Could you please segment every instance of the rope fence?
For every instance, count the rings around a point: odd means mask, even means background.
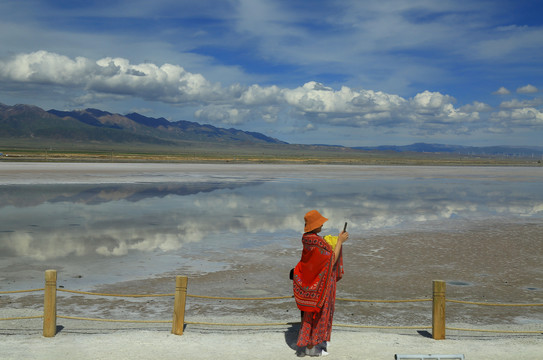
[[[57,291],[59,291],[69,293],[88,295],[95,296],[118,297],[130,297],[134,298],[155,297],[171,297],[175,295],[174,293],[168,294],[113,294],[101,293],[89,292],[81,291],[69,290],[61,288],[58,288]]]
[[[1,290],[0,295],[7,294],[16,294],[34,292],[44,291],[44,287],[39,289],[22,290],[8,291],[2,291]],[[18,317],[0,318],[0,321],[22,320],[23,320],[43,318],[43,314],[39,316],[34,316]]]
[[[17,320],[21,320],[34,319],[43,318],[43,315],[40,315],[38,316],[19,317],[15,317],[5,318],[0,318],[0,321]]]
[[[187,294],[187,297],[196,298],[206,299],[225,300],[250,300],[254,301],[259,300],[270,300],[285,299],[292,298],[295,296],[286,296],[264,297],[223,297],[213,296],[193,295]]]
[[[543,330],[539,331],[513,331],[503,330],[481,329],[476,329],[462,328],[446,327],[447,330],[463,331],[470,332],[478,332],[495,333],[516,334],[543,334]]]
[[[429,302],[433,300],[431,299],[415,299],[395,300],[370,300],[358,299],[340,298],[336,298],[336,301],[357,302],[378,303],[397,303],[418,302]]]
[[[510,304],[494,303],[474,302],[470,301],[452,300],[447,299],[446,301],[452,303],[456,303],[469,305],[490,306],[497,306],[518,307],[526,307],[543,306],[543,303],[525,304]]]
[[[22,290],[10,291],[4,291],[0,292],[0,296],[2,294],[11,294],[20,293],[33,292],[44,291],[44,288],[39,288],[41,289]]]
[[[110,322],[131,323],[172,323],[172,320],[134,320],[112,319],[107,319],[89,318],[83,317],[67,316],[57,315],[57,318],[69,319],[74,320],[92,321],[101,322]]]
[[[186,298],[221,300],[232,300],[257,301],[291,299],[295,296],[237,297],[211,296],[187,294],[187,288],[188,278],[184,276],[176,276],[176,293],[162,294],[114,294],[69,290],[62,288],[57,288],[57,270],[46,270],[45,275],[45,287],[38,289],[7,291],[0,292],[0,294],[15,294],[44,291],[44,315],[34,316],[0,318],[0,321],[43,319],[43,337],[52,337],[56,335],[57,328],[56,324],[57,318],[73,320],[126,323],[152,323],[159,324],[168,323],[172,324],[172,334],[183,335],[184,325],[190,325],[252,327],[285,326],[297,324],[300,322],[252,323],[228,323],[185,321],[185,314]],[[174,297],[174,311],[172,320],[138,320],[104,319],[60,315],[56,313],[57,308],[56,303],[57,291],[61,292],[93,296],[136,298],[163,297]],[[543,334],[543,330],[539,331],[524,331],[476,329],[449,327],[445,326],[445,309],[446,303],[453,303],[465,305],[506,307],[536,307],[543,306],[543,303],[521,304],[491,303],[445,299],[445,281],[435,280],[433,284],[433,298],[420,299],[388,300],[376,300],[341,298],[335,298],[339,301],[366,303],[403,303],[432,302],[432,326],[388,326],[345,324],[333,324],[334,327],[369,329],[432,329],[432,337],[437,340],[444,339],[446,330],[457,331],[514,334]]]

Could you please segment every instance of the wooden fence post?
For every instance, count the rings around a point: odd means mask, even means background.
[[[432,324],[432,331],[433,339],[438,340],[445,339],[445,306],[446,302],[445,298],[446,290],[446,283],[441,280],[433,280],[433,301]]]
[[[46,270],[45,273],[44,305],[43,330],[43,337],[54,337],[56,334],[56,300],[57,278],[57,270]]]
[[[173,318],[172,333],[178,335],[183,335],[185,309],[188,279],[186,276],[176,276],[176,288],[174,302],[174,311]]]

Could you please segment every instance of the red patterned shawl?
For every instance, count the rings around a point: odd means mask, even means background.
[[[330,281],[339,281],[344,273],[343,266],[342,254],[340,253],[336,266],[338,266],[335,279],[331,278],[334,262],[334,254],[331,246],[321,237],[313,233],[305,233],[302,238],[303,248],[301,259],[294,269],[293,286],[294,295],[298,308],[303,311],[310,312],[320,312],[325,301],[325,289],[327,289]]]

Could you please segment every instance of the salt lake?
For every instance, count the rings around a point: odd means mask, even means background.
[[[303,215],[308,210],[317,209],[330,219],[323,232],[336,234],[346,220],[352,239],[422,230],[458,231],[480,221],[523,223],[527,221],[541,223],[543,216],[543,168],[515,167],[432,167],[216,164],[128,164],[0,163],[0,291],[43,286],[43,269],[50,268],[62,270],[65,284],[87,289],[93,286],[156,276],[178,269],[194,275],[225,270],[233,264],[240,252],[269,247],[297,250],[303,224]]]

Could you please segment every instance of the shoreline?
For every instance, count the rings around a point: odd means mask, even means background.
[[[520,158],[513,158],[497,156],[477,156],[436,153],[406,153],[372,152],[356,154],[352,156],[321,151],[315,153],[310,156],[306,153],[289,155],[273,154],[265,156],[227,153],[199,154],[176,154],[166,153],[148,154],[106,151],[97,151],[51,152],[39,150],[33,150],[27,151],[17,150],[0,158],[0,163],[119,163],[139,163],[150,164],[154,163],[191,164],[266,164],[301,165],[365,165],[388,166],[491,166],[506,167],[510,166],[529,167],[542,167],[541,160],[526,157]]]
[[[194,181],[194,177],[186,176],[191,172],[196,172],[201,175],[216,174],[219,170],[223,181],[227,179],[237,180],[242,176],[248,176],[248,179],[255,178],[270,177],[292,175],[302,173],[321,178],[333,178],[333,173],[327,174],[324,170],[344,170],[351,172],[356,168],[364,171],[349,174],[350,178],[373,178],[377,176],[393,176],[412,175],[415,167],[418,171],[417,175],[423,177],[448,178],[464,179],[465,175],[457,169],[469,169],[470,176],[484,177],[493,172],[499,172],[504,180],[515,177],[518,171],[522,171],[523,177],[538,179],[543,175],[543,167],[521,166],[523,165],[503,166],[477,165],[471,166],[443,165],[360,164],[293,164],[259,163],[170,163],[153,162],[145,163],[71,162],[0,162],[0,185],[61,184],[99,184],[114,183],[119,184],[145,182],[153,183],[173,181],[177,182]],[[155,176],[157,172],[164,175],[160,177]]]

